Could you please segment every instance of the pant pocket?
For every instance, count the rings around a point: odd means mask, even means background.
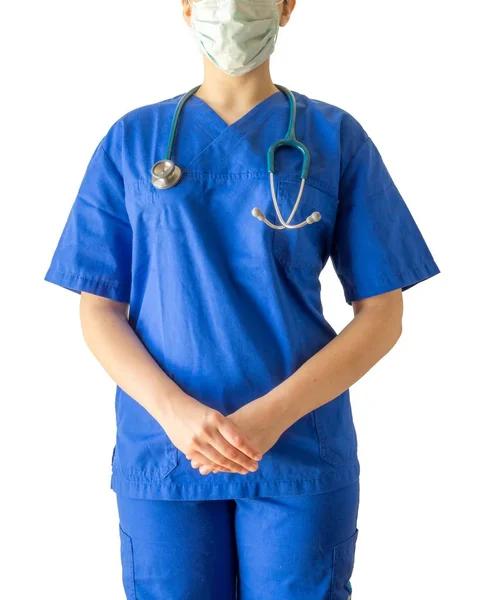
[[[354,534],[347,540],[335,546],[333,550],[332,577],[332,587],[331,600],[351,600],[352,592],[351,582],[350,581],[354,566],[356,542],[358,535],[358,529],[356,529]]]
[[[120,542],[120,550],[122,570],[122,577],[123,585],[126,595],[127,600],[137,600],[135,588],[134,563],[132,540],[130,536],[124,532],[120,524],[119,526]]]

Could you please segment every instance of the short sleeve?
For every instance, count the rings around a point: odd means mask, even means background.
[[[124,199],[124,183],[118,167],[118,160],[113,161],[107,149],[112,146],[112,129],[97,146],[90,159],[76,197],[70,211],[44,279],[77,293],[84,291],[122,302],[128,302],[130,297],[131,277],[132,234]]]
[[[346,166],[340,179],[338,210],[330,254],[333,266],[341,282],[347,303],[400,288],[404,291],[440,272],[422,235],[405,202],[392,179],[377,148],[370,137],[366,135],[364,141]]]

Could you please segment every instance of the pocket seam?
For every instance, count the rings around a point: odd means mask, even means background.
[[[357,450],[358,450],[356,433],[349,396],[346,398],[347,391],[345,391],[330,402],[342,402],[341,410],[348,410],[348,422],[350,429],[349,433],[352,439],[347,440],[345,448],[340,448],[341,452],[337,452],[329,447],[332,443],[328,443],[331,438],[327,434],[325,425],[326,415],[326,411],[331,411],[332,407],[328,403],[313,410],[312,412],[315,425],[315,430],[320,450],[320,455],[323,460],[332,466],[337,467],[351,466],[358,462]],[[349,403],[347,405],[343,404],[345,402]],[[336,407],[338,411],[340,407]]]
[[[286,267],[302,270],[317,270],[320,263],[320,249],[317,244],[316,254],[313,261],[300,260],[299,258],[293,258],[294,251],[291,253],[291,257],[284,254],[281,250],[277,235],[280,230],[273,229],[272,234],[272,251],[278,261]],[[279,181],[278,183],[276,196],[280,209],[282,209],[283,201],[289,199],[285,186],[288,184],[295,184],[295,182],[287,181]],[[307,199],[303,193],[300,205],[313,207],[313,198]],[[313,194],[320,194],[319,189],[305,182],[304,191],[308,189]],[[319,227],[323,224],[319,222],[314,224],[304,226]],[[319,232],[318,230],[315,235],[318,239]],[[302,232],[298,229],[297,233],[298,235]],[[289,216],[285,215],[286,219]],[[317,210],[315,205],[314,209]]]
[[[348,569],[348,574],[345,575],[346,580],[345,585],[349,584],[354,568],[356,544],[359,530],[357,527],[350,538],[334,546],[333,551],[332,573],[331,580],[331,600],[340,600],[337,594],[338,590],[337,589],[337,571],[338,553],[342,550],[348,553],[351,553],[351,560]],[[351,598],[352,592],[349,592],[348,600]]]
[[[167,477],[178,465],[178,450],[176,446],[171,442],[165,433],[164,445],[165,451],[168,457],[168,466],[165,470],[161,469],[160,462],[159,465],[160,476],[162,480]],[[146,444],[150,453],[153,458],[157,460],[154,452],[149,442],[146,440]],[[164,370],[168,377],[174,381],[175,381],[175,377],[173,373]]]
[[[167,455],[167,468],[165,465],[162,469],[160,462],[156,457],[156,455],[151,447],[150,443],[147,440],[146,443],[147,447],[152,456],[156,461],[159,466],[159,470],[161,479],[165,478],[176,468],[179,463],[179,456],[177,448],[173,444],[166,435],[164,442],[164,448]]]
[[[134,555],[132,542],[132,538],[122,529],[121,524],[119,524],[120,534],[122,539],[123,549],[123,554],[127,563],[128,568],[127,577],[127,585],[126,592],[128,595],[128,600],[129,600],[129,593],[133,594],[130,600],[137,600],[135,581],[134,562]],[[126,551],[127,553],[127,559],[126,556]]]
[[[326,462],[332,466],[337,467],[342,466],[347,462],[337,454],[327,448],[325,444],[327,437],[322,426],[321,422],[321,418],[318,413],[318,409],[313,409],[313,414],[315,426],[316,435],[317,435],[321,458]]]

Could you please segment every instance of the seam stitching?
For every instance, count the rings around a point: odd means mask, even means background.
[[[350,161],[347,166],[344,170],[340,177],[340,184],[342,179],[344,179],[345,175],[361,151],[367,143],[371,141],[371,138],[368,136],[364,142]]]

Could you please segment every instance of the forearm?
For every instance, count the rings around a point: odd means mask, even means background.
[[[183,393],[177,385],[167,376],[147,350],[130,326],[125,313],[106,305],[85,303],[81,310],[81,324],[84,338],[89,348],[103,367],[117,384],[128,394],[132,397],[160,422],[164,414],[169,410],[172,403]]]
[[[401,326],[399,308],[390,311],[388,306],[382,307],[373,306],[359,312],[354,318],[334,339],[308,360],[291,376],[260,399],[262,409],[269,413],[270,418],[277,419],[282,423],[284,430],[306,414],[334,399],[362,377],[366,373],[394,346],[401,334]]]

